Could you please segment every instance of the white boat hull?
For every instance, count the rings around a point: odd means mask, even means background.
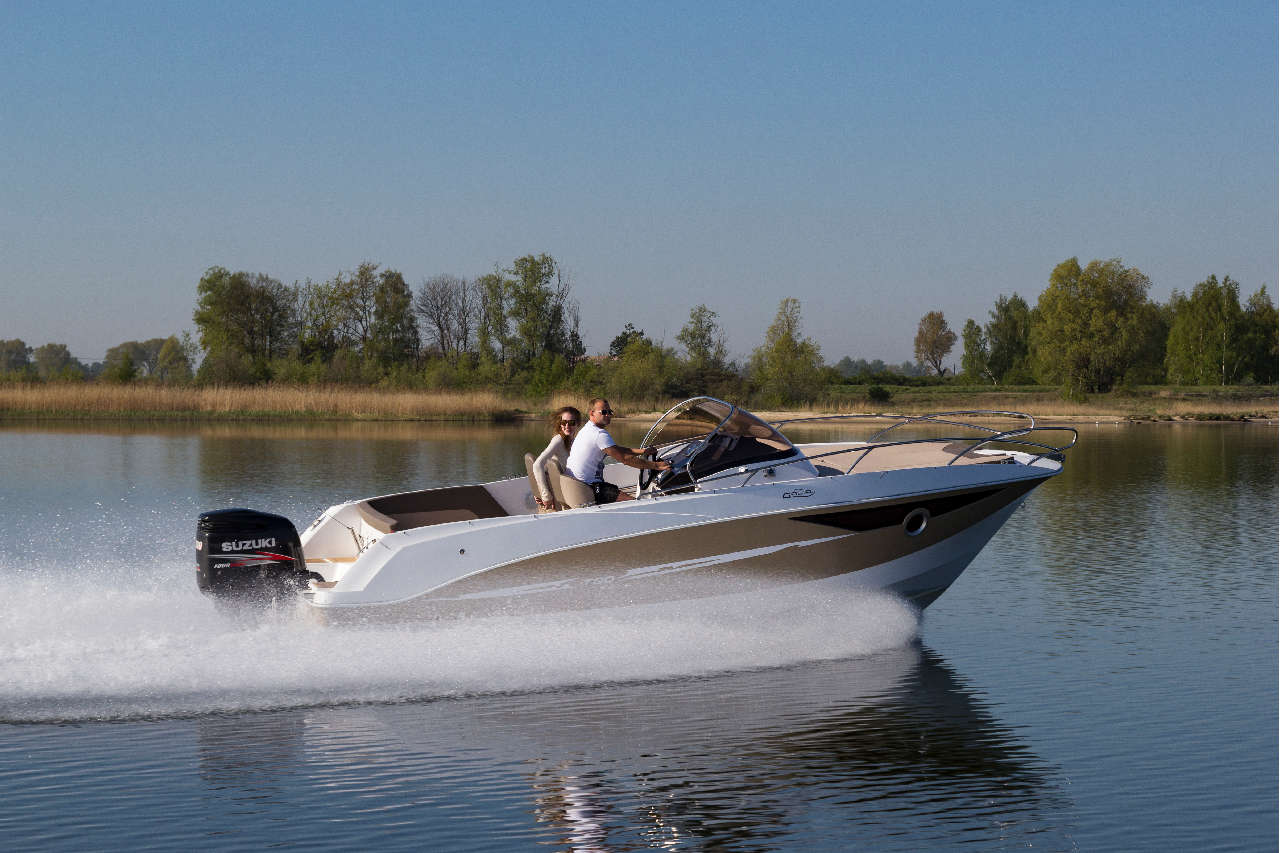
[[[923,472],[900,478],[903,495],[885,495],[884,476],[878,473],[807,479],[757,487],[635,501],[553,514],[459,521],[379,536],[333,585],[312,589],[305,600],[324,620],[433,618],[526,610],[571,609],[685,599],[823,579],[898,593],[924,607],[955,580],[1033,487],[1053,471],[1027,466],[1020,477],[969,466],[930,474],[935,490],[920,489]],[[902,524],[911,511],[932,506],[945,509],[931,514],[923,531],[912,534]],[[350,516],[349,505],[332,508],[325,518]],[[303,536],[303,550],[310,554],[317,527]]]
[[[938,416],[907,417],[875,434],[874,440],[795,445],[773,426],[723,401],[696,397],[668,411],[649,433],[667,468],[636,499],[589,506],[590,490],[548,467],[560,512],[539,513],[526,478],[381,496],[332,506],[298,537],[287,519],[251,510],[231,509],[202,514],[197,526],[197,583],[213,595],[265,589],[272,596],[301,592],[302,603],[322,622],[378,621],[607,607],[695,599],[817,582],[893,592],[924,608],[946,591],[1036,485],[1062,471],[1062,448],[1026,439],[1032,430],[1074,430],[1030,425],[1004,431]],[[874,441],[903,426],[922,423],[931,428],[962,426],[977,433],[957,438],[922,437]],[[641,492],[635,468],[607,464],[604,477],[625,491]]]

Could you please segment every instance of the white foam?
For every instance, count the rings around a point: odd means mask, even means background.
[[[792,588],[728,600],[610,610],[420,623],[379,628],[339,629],[318,627],[290,612],[249,624],[225,616],[172,569],[154,579],[112,572],[84,584],[70,583],[62,572],[22,576],[0,571],[0,619],[0,721],[90,720],[243,711],[314,705],[427,699],[460,695],[542,690],[610,682],[660,679],[868,654],[907,643],[917,630],[916,612],[903,601],[886,595],[824,588]]]

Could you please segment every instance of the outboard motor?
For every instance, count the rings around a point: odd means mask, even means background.
[[[233,508],[202,513],[198,518],[196,547],[198,588],[206,594],[223,598],[268,600],[292,595],[305,588],[309,578],[322,576],[307,572],[298,534],[293,524],[283,516],[241,508]]]

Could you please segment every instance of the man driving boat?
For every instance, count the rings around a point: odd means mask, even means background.
[[[618,487],[603,480],[604,456],[608,456],[619,462],[638,469],[667,470],[672,466],[666,460],[647,458],[652,449],[619,447],[607,431],[613,415],[608,400],[596,398],[589,403],[588,421],[580,430],[573,443],[566,466],[568,474],[592,488],[597,505],[631,499],[632,495],[620,491]]]

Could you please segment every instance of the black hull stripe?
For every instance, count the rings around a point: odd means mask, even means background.
[[[1001,488],[985,490],[925,499],[914,498],[904,502],[861,509],[849,509],[836,512],[792,517],[792,520],[828,526],[850,531],[863,532],[901,525],[909,514],[918,508],[925,508],[932,517],[937,517],[972,504],[998,493]]]

